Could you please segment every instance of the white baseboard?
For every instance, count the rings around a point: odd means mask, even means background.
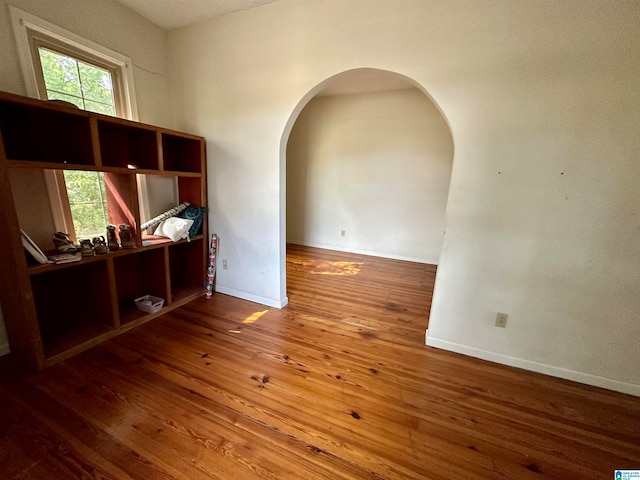
[[[237,290],[230,288],[218,285],[216,285],[216,292],[232,296],[253,302],[271,307],[280,309],[285,307],[288,303],[288,297],[286,297],[280,301],[259,296],[246,292]]]
[[[6,355],[10,353],[10,347],[8,343],[2,343],[4,344],[0,344],[0,356],[2,356]]]
[[[324,249],[370,256],[386,258],[397,260],[407,261],[432,265],[437,265],[438,261],[432,262],[420,258],[389,254],[372,251],[357,249],[340,247],[332,245],[322,244],[292,240],[287,240],[287,243],[315,248],[319,248]]]
[[[429,346],[446,350],[493,362],[565,379],[574,381],[585,384],[636,396],[640,396],[640,385],[630,383],[571,370],[493,352],[447,341],[428,336],[428,329],[425,342]]]

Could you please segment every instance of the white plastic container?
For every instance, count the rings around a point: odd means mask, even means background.
[[[135,303],[138,309],[147,313],[155,313],[159,311],[163,307],[164,303],[164,299],[150,295],[146,295],[139,298],[135,299]]]

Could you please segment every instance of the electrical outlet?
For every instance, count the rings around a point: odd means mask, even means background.
[[[223,259],[222,262],[222,266],[223,270],[227,270],[228,268],[228,264],[227,259]]]
[[[495,326],[497,327],[506,328],[507,321],[508,317],[508,314],[498,312],[496,315]]]
[[[347,230],[343,229],[341,230],[340,231],[340,236],[342,237],[346,237],[346,231]]]

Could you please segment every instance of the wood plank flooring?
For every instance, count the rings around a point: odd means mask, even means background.
[[[219,294],[212,299],[196,301],[40,373],[21,377],[5,375],[0,387],[0,479],[460,479],[611,479],[614,469],[640,469],[640,399],[465,357],[423,346],[435,274],[433,266],[292,246],[288,247],[288,306],[280,311]]]

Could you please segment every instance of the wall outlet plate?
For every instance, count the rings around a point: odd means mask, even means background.
[[[496,315],[495,326],[497,327],[506,328],[507,321],[508,317],[508,314],[498,312]]]

